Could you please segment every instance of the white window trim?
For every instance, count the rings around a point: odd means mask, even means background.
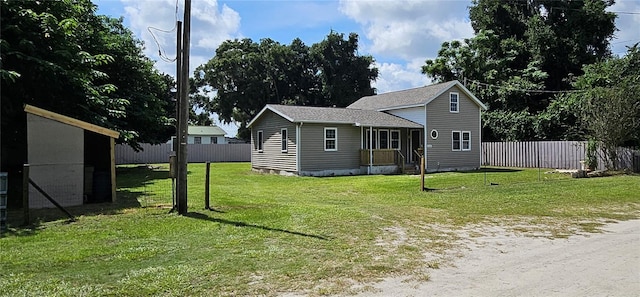
[[[389,145],[390,149],[394,149],[392,144],[393,140],[392,135],[393,133],[397,133],[398,137],[397,142],[398,140],[398,148],[395,149],[401,150],[402,147],[401,142],[401,135],[400,130],[390,130],[389,137]]]
[[[460,143],[460,147],[462,151],[471,151],[471,132],[469,131],[462,131],[461,134]],[[468,144],[468,148],[466,150],[464,147],[464,141],[465,143],[464,136],[466,134],[470,135],[469,136]]]
[[[324,147],[324,151],[337,151],[338,149],[338,129],[334,127],[325,127],[324,130],[324,141],[323,145]],[[327,146],[327,140],[334,140],[335,142],[335,148],[331,149],[328,149]],[[327,131],[329,130],[334,130],[334,132],[335,138],[327,138]]]
[[[257,147],[258,152],[263,152],[264,150],[264,135],[263,130],[258,130],[257,133],[256,137]]]
[[[449,95],[449,111],[452,113],[459,113],[460,109],[460,97],[458,92],[450,92]],[[452,99],[452,95],[456,94],[456,110],[451,110]]]
[[[282,128],[281,131],[281,152],[285,153],[288,152],[288,133],[287,128]],[[284,145],[284,150],[283,147],[283,143]]]
[[[451,145],[452,151],[461,151],[462,145],[462,135],[461,131],[454,130],[451,134]],[[459,141],[458,139],[459,144],[459,148],[457,149],[454,148],[454,136],[452,136],[456,133],[460,134],[459,135]]]
[[[430,137],[435,140],[439,137],[439,133],[436,129],[432,129],[430,133]],[[435,138],[433,135],[434,131],[435,133]]]

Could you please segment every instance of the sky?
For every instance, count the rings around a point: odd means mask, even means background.
[[[431,82],[420,70],[426,59],[435,59],[442,42],[473,37],[473,33],[468,14],[470,0],[192,0],[190,72],[213,57],[216,49],[224,40],[249,37],[256,42],[264,38],[270,38],[283,44],[290,44],[293,39],[299,38],[308,46],[321,41],[332,31],[347,35],[352,32],[359,34],[359,54],[373,56],[380,75],[373,85],[379,94],[399,90],[427,85]],[[183,19],[184,0],[92,0],[98,7],[98,14],[124,18],[124,23],[137,37],[145,42],[145,54],[156,62],[156,66],[160,71],[171,75],[175,74],[175,62],[165,62],[175,57],[175,21]],[[611,43],[613,54],[624,55],[627,46],[640,42],[640,0],[619,0],[607,10],[619,13],[616,21],[617,31]],[[214,120],[226,131],[228,136],[236,136],[237,126],[220,123],[214,114]]]

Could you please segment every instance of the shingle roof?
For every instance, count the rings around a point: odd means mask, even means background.
[[[423,128],[420,124],[389,114],[372,110],[365,110],[341,108],[319,107],[298,106],[276,105],[266,105],[263,109],[247,126],[251,126],[255,120],[259,118],[266,110],[270,110],[291,122],[304,123],[350,124],[360,126],[390,127]]]
[[[226,132],[221,128],[217,126],[189,126],[188,129],[188,135],[213,135],[222,136],[226,135]]]
[[[427,86],[404,90],[363,97],[350,105],[346,108],[358,109],[377,110],[389,110],[401,108],[425,105],[450,88],[456,85],[462,90],[479,106],[484,109],[487,107],[481,102],[462,85],[457,80],[435,84]]]

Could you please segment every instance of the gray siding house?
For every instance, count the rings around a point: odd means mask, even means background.
[[[427,171],[469,170],[480,167],[481,149],[481,132],[480,113],[487,108],[457,80],[418,88],[364,97],[345,108],[308,107],[300,106],[266,105],[247,126],[251,128],[252,157],[252,168],[257,171],[308,176],[354,175],[361,174],[385,174],[399,172],[408,164],[415,166],[419,160],[418,152],[424,149]]]

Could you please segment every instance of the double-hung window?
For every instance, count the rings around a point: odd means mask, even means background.
[[[257,148],[258,152],[263,152],[263,131],[261,130],[259,131],[257,131]]]
[[[283,152],[283,153],[288,151],[287,133],[287,129],[286,128],[282,128],[281,131],[281,152]]]
[[[391,132],[390,130],[390,136],[391,142],[390,140],[391,145],[391,149],[400,149],[400,131],[396,130],[392,130]]]
[[[194,144],[202,144],[202,138],[200,137],[194,137]]]
[[[460,141],[461,139],[461,132],[459,131],[452,131],[452,150],[455,151],[459,151],[461,147]]]
[[[449,93],[450,97],[450,112],[454,113],[458,113],[459,111],[459,94],[454,92],[450,92],[452,93]]]
[[[379,148],[382,149],[388,149],[389,147],[389,131],[387,130],[380,130],[378,131],[379,137]]]
[[[337,151],[338,149],[338,141],[337,128],[324,128],[324,150],[327,151]]]
[[[462,149],[463,151],[467,151],[471,150],[471,132],[467,131],[462,131]]]
[[[210,143],[213,144],[217,144],[218,142],[218,138],[214,136],[215,137],[210,137]]]

